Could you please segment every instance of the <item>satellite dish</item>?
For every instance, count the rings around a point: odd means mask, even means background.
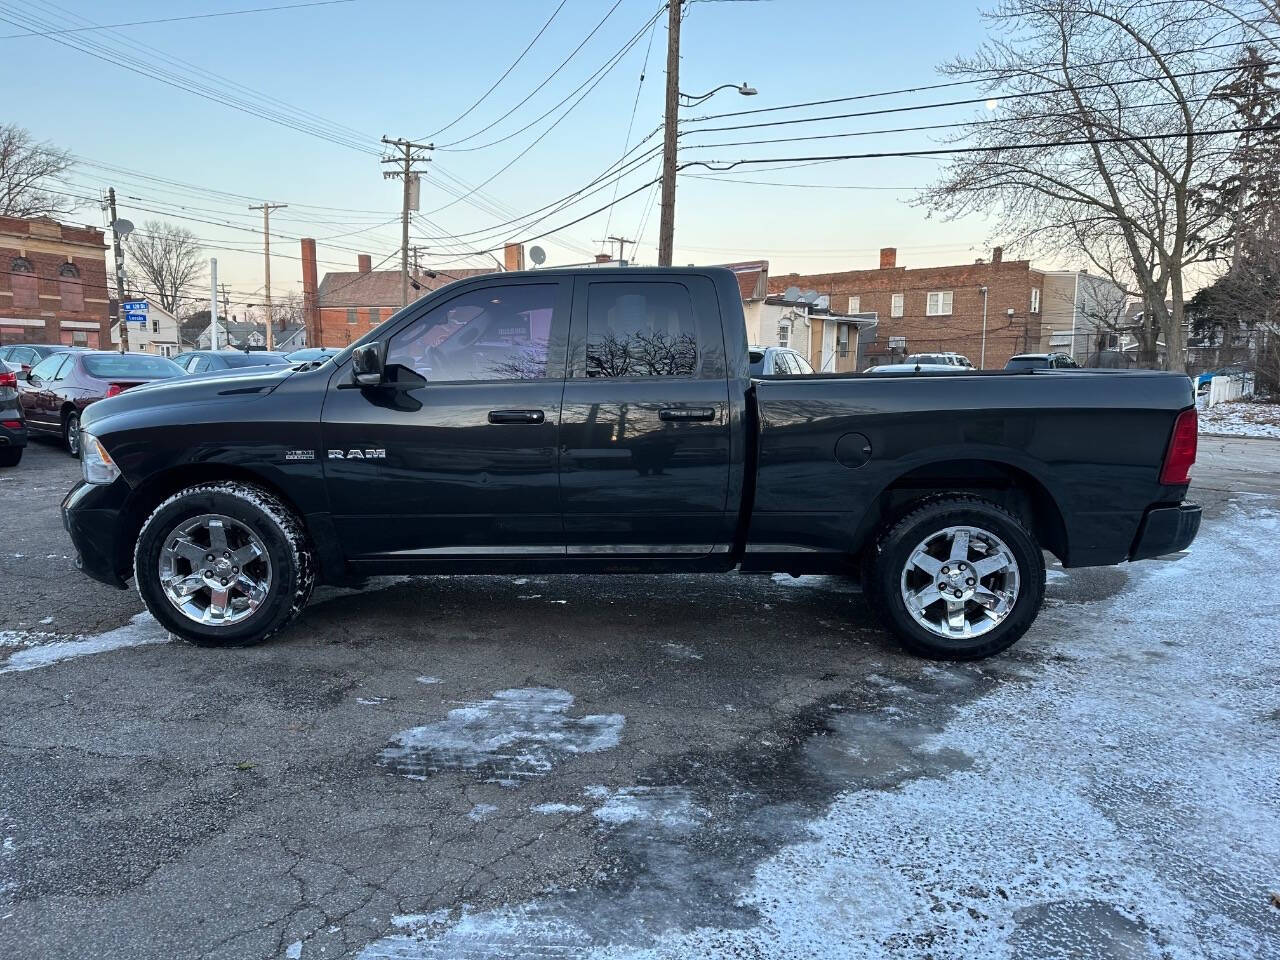
[[[112,225],[117,234],[122,238],[127,236],[134,231],[135,227],[131,221],[122,218],[114,221]]]
[[[811,304],[815,303],[819,295],[816,290],[807,290],[802,293],[802,299]]]
[[[531,261],[536,265],[540,265],[544,263],[546,259],[546,254],[543,248],[539,246],[534,246],[529,249],[529,256]]]
[[[784,298],[789,301],[796,301],[801,299],[801,290],[796,286],[789,286],[784,293]]]
[[[830,297],[827,295],[822,295],[817,297],[816,301],[814,301],[814,306],[819,309],[822,310],[828,309],[830,304]]]

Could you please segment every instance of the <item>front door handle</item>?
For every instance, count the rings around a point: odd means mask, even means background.
[[[680,407],[678,408],[664,408],[660,410],[659,415],[661,421],[690,422],[711,421],[715,419],[716,413],[715,409],[710,407]]]
[[[543,410],[523,409],[508,409],[504,410],[496,410],[488,412],[488,423],[493,424],[539,424],[544,422],[545,416]]]

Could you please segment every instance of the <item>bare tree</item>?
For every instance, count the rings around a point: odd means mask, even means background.
[[[997,228],[1010,244],[1068,261],[1083,259],[1143,302],[1143,319],[1136,330],[1141,366],[1157,366],[1157,340],[1163,340],[1169,369],[1185,370],[1184,302],[1188,268],[1215,255],[1224,223],[1221,209],[1193,202],[1197,186],[1218,176],[1235,141],[1231,111],[1211,94],[1238,51],[1222,44],[1239,38],[1246,29],[1232,0],[1003,0],[986,16],[993,35],[974,56],[957,59],[944,68],[949,75],[986,84],[995,113],[967,125],[957,139],[978,150],[957,156],[918,201],[950,217],[993,212]]]
[[[74,165],[71,155],[48,144],[34,141],[27,130],[17,126],[0,124],[0,215],[19,217],[51,216],[72,211],[78,205],[76,199],[49,192],[48,180],[64,175]]]
[[[179,303],[184,299],[184,290],[203,275],[204,263],[198,238],[188,230],[160,221],[150,220],[129,236],[126,242],[126,263],[151,287],[151,291],[164,309],[176,315]]]

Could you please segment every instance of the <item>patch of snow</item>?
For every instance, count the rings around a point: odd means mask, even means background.
[[[12,854],[15,849],[15,839],[12,837],[5,837],[2,845],[0,848],[5,854]]]
[[[681,831],[695,827],[709,816],[708,812],[694,803],[687,788],[676,786],[636,786],[623,788],[608,793],[604,803],[593,811],[593,816],[602,823],[613,825],[641,822],[657,825],[670,830]]]
[[[415,678],[418,683],[430,685],[433,684],[439,684],[443,682],[441,678],[437,676],[429,676],[423,675]]]
[[[38,621],[43,625],[48,625],[54,622],[54,616],[48,616]]]
[[[1200,409],[1198,413],[1200,433],[1248,437],[1280,439],[1280,403],[1263,403],[1255,401],[1240,400],[1216,404],[1213,408]]]
[[[299,960],[302,954],[303,945],[303,941],[300,940],[292,942],[286,949],[284,955],[287,960]]]
[[[487,819],[497,812],[498,808],[496,805],[488,803],[476,803],[467,815],[468,819],[479,822]]]
[[[446,923],[451,913],[447,907],[423,914],[408,914],[392,916],[389,921],[397,928],[419,928]]]
[[[583,812],[584,806],[577,804],[570,804],[555,802],[548,802],[535,805],[530,808],[531,812],[547,815],[562,814],[575,814]]]
[[[145,611],[136,615],[125,625],[103,633],[78,639],[48,643],[42,646],[34,646],[11,654],[0,666],[0,674],[38,669],[70,659],[136,646],[169,642],[171,635]]]
[[[673,643],[666,643],[663,648],[671,658],[675,659],[690,660],[702,660],[704,655],[683,644]]]
[[[512,580],[513,585],[524,585],[528,583],[529,579],[525,577],[520,577]]]
[[[491,699],[469,703],[449,711],[446,719],[400,732],[380,754],[379,763],[406,777],[421,779],[443,771],[468,772],[484,781],[512,785],[530,777],[543,775],[568,755],[606,750],[618,745],[625,719],[621,714],[590,715],[576,718],[567,715],[575,698],[563,689],[537,687],[500,690]]]
[[[377,705],[387,702],[388,698],[384,697],[357,697],[356,702],[363,705]]]

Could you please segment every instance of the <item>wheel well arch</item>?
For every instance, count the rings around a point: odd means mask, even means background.
[[[74,402],[70,400],[64,400],[60,409],[60,416],[61,422],[65,425],[71,413],[77,412],[77,408]]]
[[[1055,497],[1040,479],[1026,470],[1007,462],[989,459],[946,459],[916,466],[902,473],[884,487],[864,516],[856,537],[860,547],[868,546],[874,530],[883,525],[890,524],[907,512],[921,499],[946,493],[971,494],[994,501],[1020,518],[1032,532],[1042,547],[1065,563],[1068,555],[1068,536],[1064,517]]]
[[[145,521],[159,504],[179,490],[198,484],[222,481],[238,481],[252,484],[268,491],[291,510],[305,530],[306,526],[304,513],[285,490],[253,470],[239,465],[215,463],[199,463],[178,465],[151,476],[134,488],[126,506],[120,517],[120,555],[117,559],[117,569],[130,570],[137,538]]]

